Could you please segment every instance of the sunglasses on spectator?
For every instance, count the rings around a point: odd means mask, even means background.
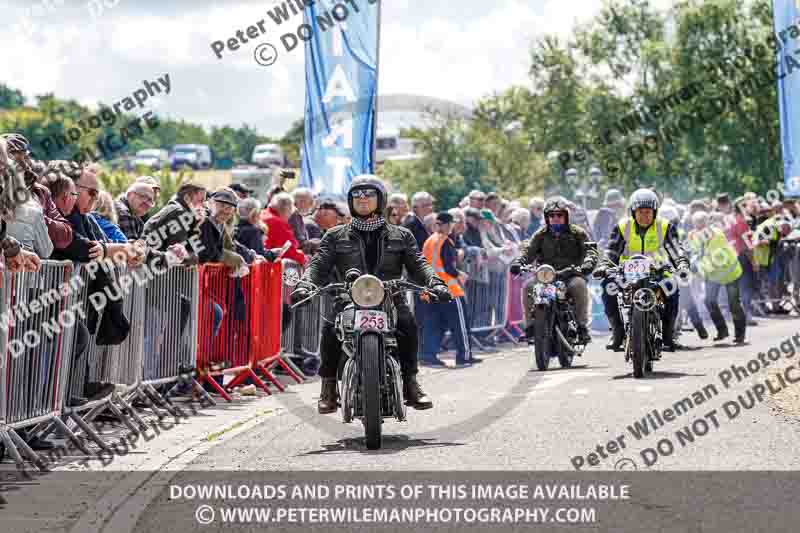
[[[358,189],[351,191],[350,196],[355,199],[356,198],[376,198],[378,194],[377,190],[371,189]]]
[[[78,185],[77,186],[77,187],[88,191],[89,196],[92,198],[96,198],[99,194],[99,191],[100,190],[84,186]]]

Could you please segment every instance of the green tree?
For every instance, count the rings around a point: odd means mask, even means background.
[[[2,83],[0,83],[0,109],[12,109],[22,107],[25,105],[25,99],[20,90],[13,89]]]

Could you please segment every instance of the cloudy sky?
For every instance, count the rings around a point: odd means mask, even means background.
[[[279,45],[279,59],[270,68],[256,65],[252,51],[261,41],[278,42],[288,23],[276,27],[266,13],[276,0],[0,0],[0,81],[20,90],[28,97],[49,92],[94,107],[100,102],[112,105],[142,86],[143,80],[153,81],[169,73],[171,93],[146,102],[161,114],[206,125],[254,125],[263,135],[282,135],[303,110],[304,94],[303,47],[286,54]],[[515,84],[527,84],[530,42],[539,34],[551,32],[567,35],[574,23],[592,17],[600,10],[601,0],[383,0],[382,12],[381,57],[379,91],[382,95],[406,93],[440,98],[469,106],[477,99]],[[211,51],[210,42],[225,39],[265,18],[267,33],[233,51],[226,49],[221,60]],[[95,3],[113,6],[92,12],[87,4]],[[299,16],[292,20],[295,28],[300,22]]]

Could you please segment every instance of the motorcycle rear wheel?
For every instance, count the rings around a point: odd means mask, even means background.
[[[365,429],[366,449],[380,449],[382,444],[382,411],[380,361],[382,354],[379,344],[381,339],[377,334],[366,334],[361,337],[360,343],[361,353],[361,379],[362,419]]]

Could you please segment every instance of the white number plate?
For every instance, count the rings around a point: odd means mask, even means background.
[[[358,310],[355,314],[355,320],[354,329],[357,330],[374,329],[385,332],[389,331],[388,316],[386,312],[370,310]]]
[[[648,258],[643,259],[634,259],[626,261],[623,266],[623,270],[626,281],[636,281],[645,277],[649,274],[652,261]]]
[[[546,285],[544,286],[540,286],[539,291],[539,297],[544,298],[553,299],[556,295],[556,287],[553,285]]]

